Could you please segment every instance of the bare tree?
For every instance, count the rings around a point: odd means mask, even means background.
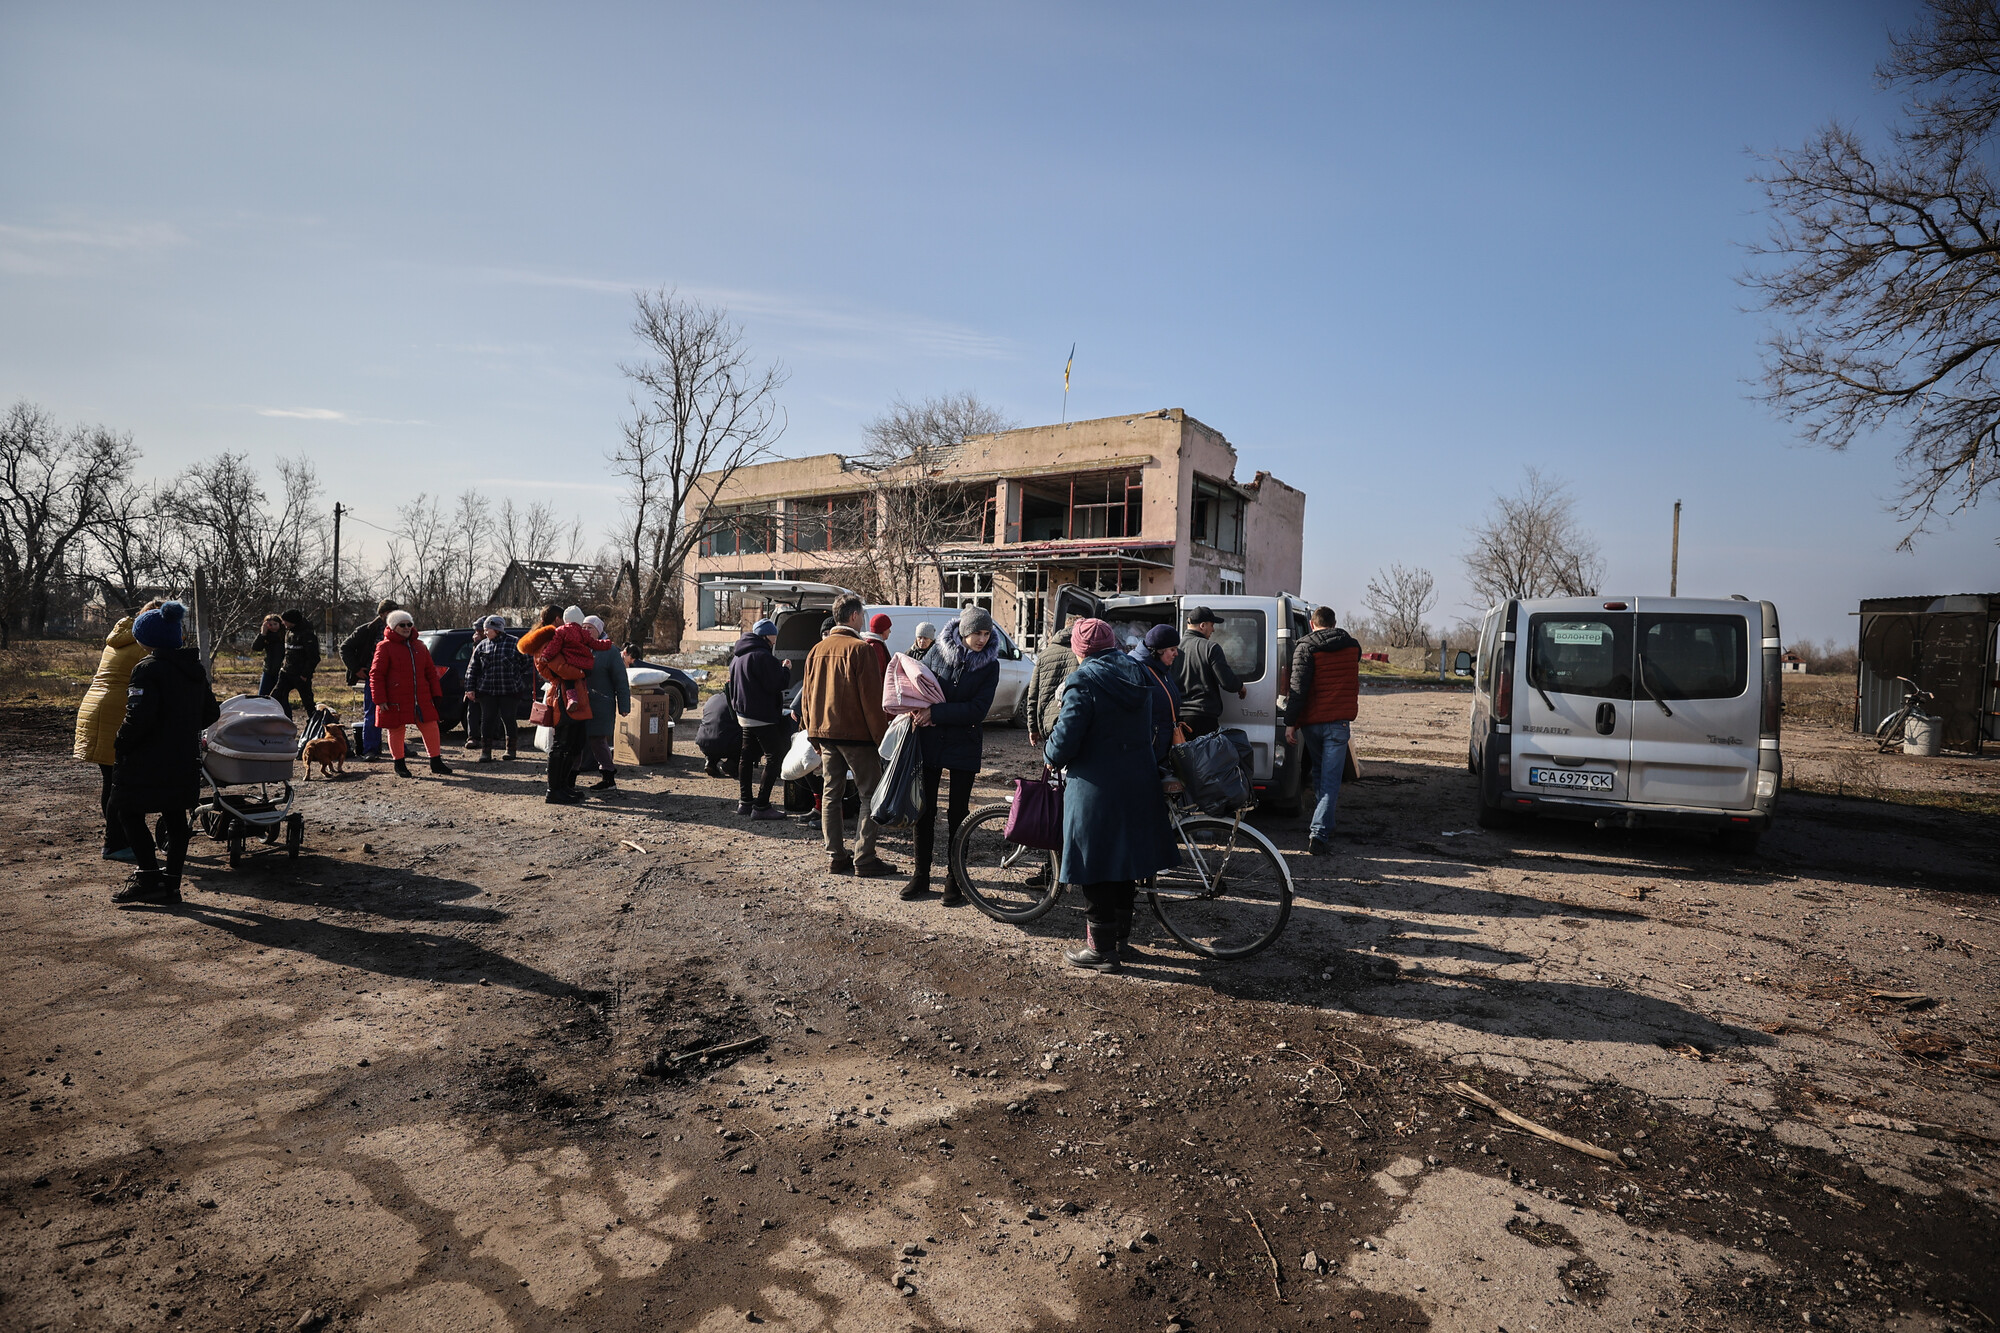
[[[1743,279],[1785,323],[1768,336],[1764,398],[1814,443],[1842,451],[1859,435],[1894,425],[1904,433],[1898,459],[1905,478],[1897,512],[1911,525],[1901,545],[1908,547],[1934,515],[1974,508],[2000,479],[2000,387],[1993,360],[2000,347],[2000,197],[1988,167],[2000,104],[2000,0],[1928,0],[1916,29],[1892,39],[1890,55],[1876,73],[1883,84],[1909,89],[1908,123],[1891,131],[1888,151],[1874,155],[1851,129],[1829,124],[1802,147],[1773,155],[1762,182],[1775,218],[1772,235],[1752,252],[1775,262]]]
[[[152,483],[139,483],[126,479],[110,487],[105,496],[105,521],[90,534],[93,554],[87,571],[109,607],[136,610],[146,596],[146,589],[160,580],[165,568],[166,522],[160,488]]]
[[[169,486],[161,501],[166,538],[161,561],[169,581],[190,589],[197,568],[206,573],[208,628],[212,650],[228,643],[274,608],[298,607],[311,615],[327,603],[330,560],[324,516],[316,506],[321,487],[308,459],[281,460],[277,466],[281,497],[275,509],[245,455],[224,453],[189,468]]]
[[[865,447],[858,461],[874,476],[871,488],[878,525],[871,547],[884,598],[906,605],[918,601],[922,571],[932,569],[942,586],[944,547],[953,542],[978,538],[984,518],[984,491],[950,481],[950,465],[958,449],[971,437],[1011,429],[1015,423],[1000,410],[967,391],[932,396],[915,403],[899,398],[863,428]]]
[[[1603,570],[1596,543],[1576,520],[1567,486],[1531,467],[1526,469],[1523,486],[1511,495],[1497,496],[1486,517],[1471,530],[1472,546],[1461,558],[1479,605],[1488,605],[1510,598],[1594,595]]]
[[[1369,581],[1362,601],[1377,619],[1390,646],[1404,648],[1429,644],[1430,632],[1424,618],[1437,602],[1434,578],[1428,570],[1392,564]]]
[[[510,498],[502,503],[496,523],[500,563],[504,566],[517,561],[577,561],[582,544],[582,525],[580,519],[572,519],[565,525],[552,504],[540,501],[518,508]]]
[[[616,545],[630,576],[626,636],[644,644],[656,634],[666,651],[677,651],[684,625],[684,569],[700,541],[730,520],[714,506],[738,469],[770,457],[786,423],[776,397],[787,376],[779,364],[755,365],[740,326],[731,322],[725,310],[664,291],[635,293],[638,312],[632,327],[647,355],[621,368],[637,387],[620,446],[609,457],[627,487]]]
[[[52,585],[78,562],[80,539],[100,529],[107,519],[107,496],[128,477],[137,454],[128,435],[115,435],[103,427],[61,429],[45,410],[20,400],[0,420],[0,647],[8,643],[16,629],[40,635],[48,626]]]

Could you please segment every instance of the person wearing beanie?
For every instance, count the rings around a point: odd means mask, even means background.
[[[1117,650],[1115,633],[1105,621],[1089,617],[1074,624],[1070,644],[1079,664],[1063,690],[1059,714],[1045,747],[1045,762],[1066,772],[1060,864],[1064,880],[1080,885],[1087,904],[1085,947],[1064,954],[1070,965],[1094,971],[1119,972],[1132,925],[1136,881],[1181,863],[1154,758],[1160,694],[1144,666]]]
[[[477,763],[494,763],[493,746],[497,738],[505,741],[504,761],[517,760],[518,711],[533,695],[534,678],[529,665],[505,635],[505,618],[496,615],[486,618],[464,673],[468,744],[476,743],[481,751]]]
[[[136,665],[146,657],[148,650],[133,637],[134,615],[119,619],[107,635],[93,679],[77,711],[73,754],[77,760],[95,764],[101,772],[100,808],[104,821],[103,858],[128,862],[135,860],[112,800],[116,733],[127,709],[129,680]],[[163,604],[156,598],[140,608],[142,614]]]
[[[770,796],[793,733],[782,700],[789,677],[773,651],[779,627],[767,618],[759,620],[734,644],[727,691],[739,732],[740,746],[736,768],[739,785],[738,815],[761,821],[784,820],[784,813],[771,805]],[[753,795],[753,781],[759,756],[764,757],[764,769]]]
[[[1154,686],[1153,747],[1157,759],[1165,763],[1168,752],[1181,736],[1177,723],[1181,702],[1175,665],[1181,651],[1182,637],[1172,624],[1155,625],[1147,631],[1140,645],[1131,650],[1129,656],[1146,671]]]
[[[983,761],[983,722],[992,707],[999,677],[999,640],[989,614],[979,607],[967,607],[943,628],[942,634],[923,659],[942,691],[943,699],[916,713],[924,796],[914,831],[914,869],[899,896],[909,901],[929,894],[935,852],[937,807],[945,775],[948,771],[946,845],[948,849],[968,811],[971,789]],[[956,906],[964,902],[955,879],[946,872],[942,906]]]
[[[936,625],[925,620],[916,626],[911,647],[904,651],[906,655],[921,662],[939,636]]]
[[[293,609],[285,612],[280,619],[286,630],[283,661],[272,694],[290,717],[292,713],[291,694],[298,691],[300,705],[309,715],[316,708],[312,679],[322,656],[320,642],[303,610]]]
[[[140,613],[133,623],[133,638],[150,652],[131,669],[124,718],[116,736],[111,804],[117,812],[137,869],[126,887],[111,897],[118,904],[169,904],[181,901],[181,879],[190,833],[186,815],[201,797],[200,735],[219,715],[219,706],[197,650],[183,645],[184,606],[174,601]],[[148,827],[148,814],[159,814],[157,831]],[[156,857],[156,847],[165,847],[164,868]]]
[[[588,759],[594,759],[599,772],[599,780],[588,790],[605,792],[616,791],[616,766],[613,740],[616,728],[616,716],[629,714],[631,706],[629,679],[620,651],[605,637],[602,619],[594,615],[584,618],[582,628],[596,639],[592,663],[578,686],[588,697],[590,716],[583,724],[585,747],[578,750],[572,770],[579,773]]]
[[[886,671],[892,656],[885,640],[892,627],[892,620],[887,614],[877,613],[868,621],[868,628],[861,637],[873,645],[882,668]]]
[[[375,619],[356,628],[339,646],[349,687],[359,685],[362,690],[362,758],[371,762],[381,758],[381,734],[374,721],[375,708],[369,682],[374,654],[386,631],[386,617],[401,608],[394,600],[385,598],[378,602]]]
[[[443,762],[438,691],[440,676],[426,647],[416,635],[414,619],[408,611],[396,610],[386,614],[387,633],[377,647],[370,671],[371,696],[376,702],[376,724],[386,734],[397,777],[413,777],[405,759],[406,727],[415,725],[423,738],[432,773],[448,775],[453,771]]]

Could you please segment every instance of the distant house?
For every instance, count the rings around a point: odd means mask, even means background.
[[[511,625],[535,624],[544,605],[580,606],[588,610],[602,607],[609,598],[607,572],[596,565],[564,562],[512,560],[487,603],[487,613],[503,615]]]
[[[1781,658],[1781,672],[1788,674],[1806,674],[1808,669],[1806,662],[1798,653],[1787,651]]]

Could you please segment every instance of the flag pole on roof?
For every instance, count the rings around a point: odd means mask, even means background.
[[[1071,371],[1073,364],[1075,348],[1074,343],[1065,364],[1062,417],[1062,423],[1066,429],[1067,419],[1067,400],[1070,389]]]

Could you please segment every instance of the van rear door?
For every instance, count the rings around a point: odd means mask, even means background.
[[[1531,611],[1517,651],[1512,734],[1515,758],[1511,768],[1512,789],[1544,797],[1627,800],[1632,749],[1632,677],[1635,618],[1627,603],[1575,601],[1568,608]]]
[[[1758,766],[1761,646],[1761,609],[1751,602],[1743,610],[1684,610],[1687,600],[1651,598],[1638,602],[1630,799],[1639,803],[1747,810],[1752,807]]]
[[[1275,619],[1283,604],[1270,596],[1228,595],[1182,596],[1180,615],[1184,627],[1186,610],[1197,604],[1212,609],[1219,619],[1212,639],[1247,692],[1242,700],[1231,693],[1223,696],[1220,728],[1242,730],[1253,750],[1253,782],[1268,785],[1279,766],[1274,760],[1282,745],[1282,731],[1278,723],[1280,704],[1276,685],[1278,668]]]

